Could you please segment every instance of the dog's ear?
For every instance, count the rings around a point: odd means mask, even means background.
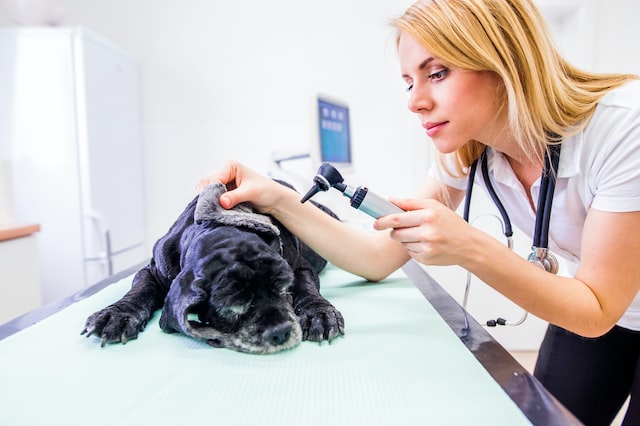
[[[194,219],[198,224],[207,219],[219,224],[248,228],[261,234],[272,235],[278,237],[280,233],[278,228],[273,224],[268,216],[255,212],[251,206],[245,203],[239,204],[230,209],[226,209],[220,206],[219,201],[219,196],[228,190],[222,183],[214,183],[206,187],[199,195],[194,214]]]
[[[204,280],[200,279],[191,280],[186,274],[179,274],[174,280],[166,297],[160,320],[160,328],[168,333],[177,332],[192,336],[191,327],[188,320],[188,314],[191,308],[207,300],[208,296],[207,292],[204,288]]]
[[[211,327],[203,326],[197,322],[189,320],[189,314],[192,308],[197,305],[205,302],[208,296],[206,290],[204,289],[205,281],[201,279],[196,279],[190,282],[189,277],[179,275],[174,281],[166,298],[159,323],[162,330],[169,333],[178,332],[196,339],[202,339],[215,346],[221,346],[225,339],[224,333]]]

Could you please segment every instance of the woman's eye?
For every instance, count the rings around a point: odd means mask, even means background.
[[[444,68],[440,70],[435,72],[430,73],[426,76],[427,80],[431,81],[432,82],[437,82],[442,80],[445,79],[448,74],[450,70],[448,68]],[[406,92],[412,92],[414,85],[413,83],[407,83],[408,85],[405,89]]]
[[[438,81],[444,79],[448,73],[449,70],[448,69],[444,69],[439,71],[438,71],[428,75],[428,79]]]

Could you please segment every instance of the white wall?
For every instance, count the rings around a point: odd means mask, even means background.
[[[406,96],[398,68],[392,34],[386,22],[411,4],[413,0],[325,0],[319,3],[296,0],[261,1],[179,0],[60,0],[66,7],[65,25],[82,25],[108,38],[133,54],[141,66],[149,233],[151,243],[164,233],[188,200],[195,195],[194,184],[199,177],[219,168],[225,159],[236,158],[264,172],[273,150],[306,150],[310,139],[309,103],[317,91],[347,99],[351,106],[355,161],[358,178],[381,194],[410,195],[416,190],[429,165],[429,142],[406,108]],[[576,65],[601,71],[628,71],[640,73],[640,56],[636,52],[640,29],[634,18],[640,11],[640,3],[635,0],[537,0],[547,17],[560,47]],[[521,312],[507,302],[497,302],[481,284],[474,286],[469,306],[480,321],[500,314],[514,320]],[[493,331],[506,347],[518,349],[535,348],[544,328],[542,322],[528,321],[525,326]],[[465,273],[458,268],[430,268],[430,272],[461,301]],[[530,244],[527,239],[517,239],[516,249],[525,255]],[[474,209],[491,210],[489,203],[475,200]],[[0,26],[13,25],[6,16],[0,14]],[[479,190],[473,198],[482,198]]]
[[[202,0],[177,1],[137,0],[66,0],[67,15],[64,25],[82,25],[114,41],[139,60],[142,76],[143,108],[149,224],[149,235],[152,241],[164,233],[188,200],[195,196],[194,185],[198,178],[217,169],[229,158],[239,159],[262,171],[266,171],[271,153],[277,150],[307,150],[311,133],[311,100],[318,91],[346,99],[351,105],[355,163],[359,174],[383,193],[415,191],[418,179],[409,179],[426,168],[426,141],[414,143],[412,131],[417,122],[405,108],[406,99],[395,56],[392,34],[386,22],[410,4],[408,0],[371,1],[367,0],[304,2],[293,0],[239,2]],[[398,190],[377,171],[386,166],[391,155],[399,166],[384,175],[412,184]]]

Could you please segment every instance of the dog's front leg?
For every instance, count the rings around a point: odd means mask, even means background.
[[[150,264],[136,273],[132,287],[120,300],[89,316],[86,322],[85,327],[81,334],[88,336],[95,335],[99,336],[103,347],[108,343],[120,342],[124,344],[128,341],[137,338],[139,332],[143,330],[153,313],[161,307],[168,290],[167,286],[157,280],[152,272]]]
[[[294,272],[294,284],[292,291],[295,312],[299,319],[303,334],[302,339],[305,340],[321,342],[324,340],[331,342],[337,335],[344,335],[344,320],[342,314],[327,300],[318,292],[318,274],[309,266],[297,268]]]

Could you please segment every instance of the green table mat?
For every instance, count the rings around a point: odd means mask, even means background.
[[[346,335],[328,344],[305,342],[292,350],[272,355],[250,355],[212,347],[181,335],[163,333],[158,326],[158,312],[136,341],[101,348],[97,337],[86,338],[79,334],[88,315],[120,298],[131,287],[132,275],[0,342],[0,425],[202,425],[411,425],[518,425],[531,423],[460,341],[401,270],[383,282],[369,283],[331,266],[321,275],[322,293],[344,314]]]

